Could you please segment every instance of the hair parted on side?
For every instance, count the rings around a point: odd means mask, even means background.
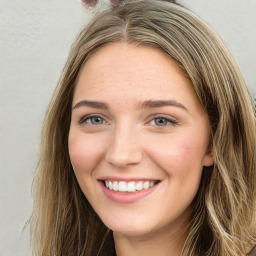
[[[82,193],[76,180],[68,154],[68,137],[71,115],[72,98],[78,75],[87,59],[104,45],[114,42],[123,42],[134,45],[147,45],[159,49],[169,55],[178,65],[191,82],[194,90],[202,106],[208,115],[211,129],[211,147],[215,165],[204,169],[199,190],[193,202],[193,213],[190,230],[182,252],[182,256],[202,255],[207,256],[244,256],[256,243],[256,231],[255,226],[256,214],[256,127],[254,105],[245,83],[233,58],[222,41],[209,26],[189,10],[179,5],[167,1],[143,0],[141,1],[131,1],[111,10],[106,10],[94,17],[78,36],[73,45],[65,67],[47,111],[42,132],[42,144],[40,161],[33,181],[34,208],[30,221],[32,237],[33,253],[39,256],[70,256],[115,255],[112,233],[103,224]]]

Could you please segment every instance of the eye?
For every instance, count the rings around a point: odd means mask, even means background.
[[[87,116],[83,117],[80,121],[81,125],[82,123],[86,123],[90,125],[101,125],[106,123],[106,122],[102,117],[98,116]]]
[[[150,123],[151,125],[160,126],[176,125],[178,124],[178,122],[169,118],[163,117],[157,117],[153,119]]]

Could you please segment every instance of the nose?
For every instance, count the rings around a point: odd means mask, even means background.
[[[118,168],[123,168],[138,164],[142,161],[143,155],[143,153],[138,133],[134,128],[129,127],[131,128],[125,127],[121,127],[114,130],[110,140],[109,145],[107,145],[107,151],[105,157],[106,161],[112,165]]]

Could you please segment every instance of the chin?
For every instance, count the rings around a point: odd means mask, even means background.
[[[131,227],[131,225],[129,226],[116,227],[110,228],[114,233],[122,236],[131,237],[142,237],[148,235],[152,233],[154,229],[149,229],[149,227],[145,228],[141,226],[137,225],[136,228],[133,224]]]
[[[188,225],[191,214],[191,207],[189,207],[181,212],[173,212],[168,215],[162,213],[158,211],[150,210],[146,211],[144,208],[143,211],[133,211],[129,209],[123,209],[120,213],[116,208],[116,212],[112,211],[110,216],[108,213],[104,212],[100,217],[104,224],[117,235],[125,236],[130,237],[141,237],[150,236],[162,233],[172,233],[172,230],[180,229],[184,230]]]
[[[107,220],[103,221],[106,226],[115,233],[119,235],[131,237],[141,237],[156,233],[162,229],[165,225],[164,223],[156,223],[158,222],[152,223],[152,219],[155,219],[153,218],[146,219],[144,215],[143,218],[136,218],[120,217],[120,219],[113,217]]]

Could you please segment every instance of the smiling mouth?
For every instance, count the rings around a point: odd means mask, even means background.
[[[151,188],[156,185],[160,181],[154,181],[150,180],[146,181],[130,181],[128,182],[124,181],[120,181],[104,180],[103,182],[106,188],[110,189],[108,190],[114,191],[126,193],[133,193],[138,191],[147,190]]]

